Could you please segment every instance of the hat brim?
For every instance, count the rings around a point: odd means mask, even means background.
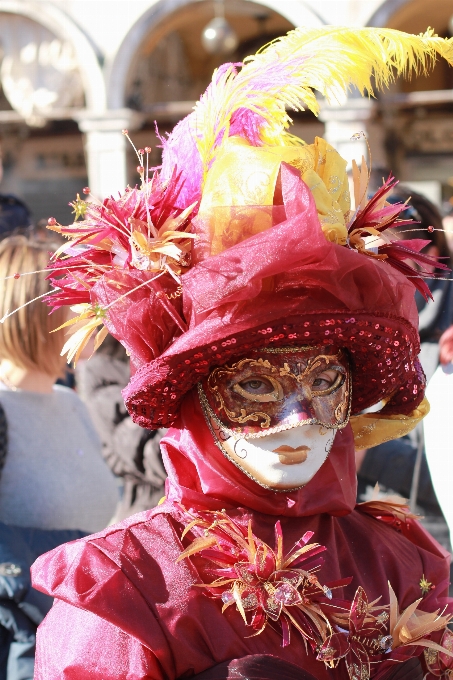
[[[122,304],[112,308],[110,323],[114,332],[121,316],[128,329],[131,358],[144,357],[134,363],[138,370],[123,393],[126,405],[135,421],[147,428],[169,426],[175,422],[183,396],[214,367],[261,347],[293,345],[330,346],[335,350],[345,348],[351,356],[353,389],[351,413],[356,414],[382,400],[386,402],[383,411],[390,414],[410,414],[423,398],[425,378],[416,358],[419,352],[418,315],[414,300],[414,286],[407,278],[387,263],[327,240],[321,228],[312,194],[293,169],[283,166],[282,177],[285,183],[285,213],[283,221],[199,262],[182,276],[180,306],[187,327],[173,334],[174,340],[159,354],[150,346],[147,354],[141,350],[142,338],[150,336],[161,316],[156,300],[166,301],[140,287],[139,293],[149,296],[147,300],[130,302],[130,309],[123,312]],[[233,207],[228,214],[227,224],[243,223],[251,216]],[[136,311],[141,303],[153,311],[141,317]],[[137,342],[133,341],[130,324],[138,325]],[[173,322],[168,316],[159,323],[163,330]]]
[[[167,427],[174,424],[184,395],[216,366],[226,364],[231,358],[242,356],[260,347],[305,346],[323,347],[328,346],[335,350],[345,348],[350,354],[352,373],[352,416],[382,401],[386,402],[383,411],[389,414],[410,414],[423,400],[425,385],[425,377],[416,357],[419,351],[418,336],[412,325],[402,318],[364,312],[329,311],[282,318],[251,328],[225,333],[225,326],[218,340],[209,328],[210,342],[196,343],[182,352],[175,346],[165,354],[139,369],[123,392],[126,405],[134,421],[147,428]],[[203,330],[199,327],[192,334],[199,338]],[[192,331],[187,331],[184,338],[186,346]]]

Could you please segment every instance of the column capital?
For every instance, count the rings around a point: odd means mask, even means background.
[[[78,123],[80,129],[84,134],[87,160],[89,184],[93,194],[101,199],[119,192],[123,192],[127,184],[127,148],[129,144],[122,130],[126,129],[131,132],[140,128],[144,119],[143,115],[131,109],[127,108],[107,111],[102,114],[88,110],[81,111],[74,116]]]
[[[143,124],[146,116],[132,109],[126,108],[122,109],[108,110],[101,113],[95,112],[88,109],[84,109],[76,113],[74,117],[78,124],[81,131],[85,133],[96,132],[116,132],[125,129],[132,131],[139,129]]]
[[[369,121],[374,115],[376,104],[375,100],[363,98],[349,97],[344,104],[327,104],[325,101],[321,103],[319,116],[317,117],[324,123],[336,122],[341,123],[352,123],[358,121]]]

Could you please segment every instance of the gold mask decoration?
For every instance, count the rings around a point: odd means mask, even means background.
[[[240,434],[248,439],[263,436],[302,425],[317,424],[324,428],[335,429],[344,427],[350,418],[351,390],[349,364],[346,354],[341,350],[335,354],[331,348],[287,347],[276,349],[259,349],[233,363],[215,368],[199,387],[200,399],[205,410],[222,428],[232,435]]]

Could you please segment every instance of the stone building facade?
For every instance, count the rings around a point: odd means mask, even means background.
[[[301,0],[223,0],[223,13],[239,39],[236,50],[228,56],[207,53],[200,37],[217,10],[220,0],[0,0],[0,135],[4,172],[1,193],[15,193],[28,201],[36,220],[52,215],[67,224],[70,220],[69,202],[87,183],[100,199],[136,181],[136,162],[120,130],[129,128],[138,146],[153,146],[153,163],[159,164],[159,144],[154,131],[155,120],[162,135],[187,113],[208,83],[213,69],[224,61],[238,61],[273,38],[299,25],[316,27],[325,24],[390,27],[417,33],[431,25],[439,35],[448,36],[453,29],[453,6],[451,0]],[[374,167],[391,168],[399,178],[418,187],[444,205],[453,194],[453,71],[440,62],[430,77],[418,76],[407,82],[397,81],[389,91],[370,101],[352,96],[334,107],[323,106],[319,119],[306,112],[293,117],[296,133],[310,143],[317,134],[325,135],[349,160],[366,152],[362,142],[351,142],[352,134],[364,130],[368,137]]]

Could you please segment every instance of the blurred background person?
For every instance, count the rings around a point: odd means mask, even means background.
[[[15,195],[0,193],[0,240],[5,237],[14,233],[27,233],[31,227],[32,221],[30,212],[26,204]],[[0,183],[1,183],[3,175],[2,150],[0,144]]]
[[[74,391],[54,384],[64,369],[64,360],[60,355],[64,340],[64,330],[50,333],[64,321],[62,309],[48,315],[49,308],[39,300],[20,309],[0,324],[0,402],[6,414],[9,433],[9,449],[0,483],[0,521],[21,526],[34,526],[47,529],[78,529],[92,533],[104,528],[112,517],[117,499],[115,482],[100,454],[100,443],[85,407]],[[14,274],[46,269],[49,245],[36,244],[18,235],[0,242],[0,318],[50,289],[50,285],[43,274],[14,278]]]
[[[442,221],[445,235],[446,237],[450,252],[453,252],[453,203],[449,202],[445,204],[444,216]]]
[[[0,325],[0,404],[1,410],[0,451],[2,455],[0,483],[0,650],[0,677],[15,680],[33,678],[34,632],[50,603],[42,601],[29,586],[28,568],[35,557],[61,543],[102,529],[108,524],[115,510],[118,498],[117,483],[101,456],[101,444],[85,406],[73,390],[54,384],[65,366],[60,354],[64,341],[64,330],[50,332],[65,322],[65,311],[61,308],[49,316],[48,307],[39,300],[25,304],[50,290],[50,284],[42,273],[25,276],[25,272],[46,269],[50,244],[35,243],[22,236],[13,236],[0,242],[0,318],[5,320]]]
[[[0,194],[0,239],[15,233],[27,233],[32,225],[31,216],[27,206],[22,200],[15,196],[10,194]]]
[[[437,498],[450,531],[450,535],[453,536],[453,494],[452,490],[453,470],[453,459],[452,455],[453,437],[453,324],[442,336],[440,340],[440,364],[428,385],[427,396],[431,406],[431,410],[424,422],[425,445],[427,461]]]
[[[122,495],[115,514],[115,521],[119,521],[133,514],[156,506],[165,493],[164,486],[166,475],[162,461],[160,445],[164,430],[146,430],[134,423],[125,408],[121,390],[128,384],[130,377],[129,361],[123,346],[109,334],[101,346],[88,361],[79,361],[76,370],[76,381],[78,394],[85,403],[102,442],[103,456],[110,468],[122,481]]]
[[[416,301],[419,314],[419,328],[421,345],[420,360],[428,382],[429,382],[439,364],[439,341],[442,334],[453,322],[453,284],[448,273],[440,277],[426,280],[434,299],[427,302],[420,293],[416,290]],[[425,197],[402,186],[396,188],[391,198],[393,202],[409,202],[408,207],[404,214],[403,219],[411,219],[421,223],[412,228],[417,231],[411,231],[411,227],[404,227],[400,230],[394,230],[400,238],[418,238],[429,242],[422,252],[433,257],[440,257],[445,264],[452,267],[452,259],[443,225],[442,216],[434,204]]]
[[[432,522],[428,519],[429,528],[444,545],[448,545],[448,536],[442,521],[442,515],[436,496],[437,491],[433,485],[424,453],[423,425],[419,424],[416,429],[401,439],[391,441],[365,451],[357,451],[357,465],[360,497],[365,498],[367,487],[373,486],[378,482],[383,488],[397,492],[407,498],[411,497],[413,507],[417,503],[422,509],[424,514],[433,518]],[[440,278],[426,279],[434,300],[426,301],[420,293],[416,291],[416,302],[419,313],[419,328],[421,344],[420,360],[428,381],[432,378],[439,364],[439,341],[443,333],[453,322],[453,282],[449,273]],[[423,252],[434,257],[441,257],[443,262],[452,267],[452,261],[444,231],[441,214],[434,204],[425,197],[398,185],[391,196],[391,202],[408,202],[408,208],[402,215],[402,219],[416,220],[420,224],[394,231],[399,238],[417,238],[429,241]]]

